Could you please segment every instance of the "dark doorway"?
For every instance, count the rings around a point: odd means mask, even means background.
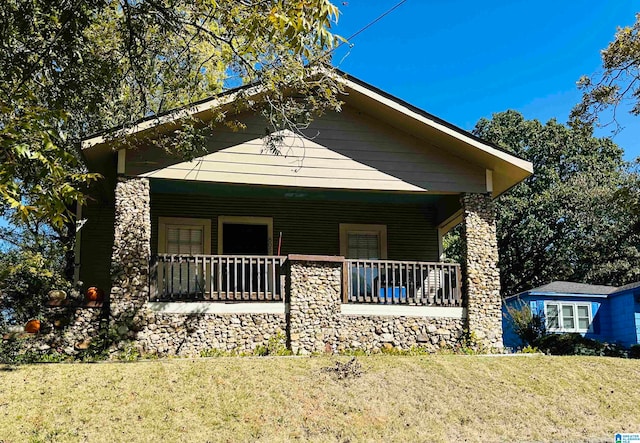
[[[248,294],[250,299],[255,300],[260,292],[271,292],[273,286],[269,277],[272,271],[265,260],[244,258],[241,263],[235,262],[222,270],[223,278],[223,290],[235,293]],[[222,255],[259,256],[269,255],[269,230],[267,224],[223,223],[222,228]]]
[[[268,225],[254,224],[223,223],[223,254],[236,255],[269,255]]]

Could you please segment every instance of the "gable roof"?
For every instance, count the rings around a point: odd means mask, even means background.
[[[529,293],[551,293],[574,294],[596,295],[601,294],[608,294],[613,292],[617,289],[615,286],[601,285],[596,285],[563,281],[555,281],[548,284],[526,291]]]
[[[618,289],[614,286],[600,285],[596,285],[563,281],[554,281],[545,285],[527,290],[505,298],[505,301],[518,298],[529,295],[553,295],[569,297],[590,296],[595,296],[604,298],[613,293]]]
[[[633,289],[640,288],[640,281],[632,283],[620,287],[614,292],[615,294],[623,292],[629,290]]]
[[[487,191],[496,196],[504,192],[534,172],[532,164],[445,121],[379,89],[343,72],[338,71],[338,79],[344,85],[345,95],[340,98],[350,105],[400,130],[424,140],[428,140],[431,145],[463,160],[487,170]],[[191,115],[205,120],[211,116],[211,109],[226,106],[232,103],[240,91],[251,96],[259,96],[259,87],[255,85],[248,85],[218,95],[165,113],[140,120],[133,126],[121,132],[126,136],[135,136],[157,128],[167,132],[176,129],[180,118]],[[114,147],[108,139],[108,131],[85,138],[82,143],[83,152],[89,163],[93,160],[98,161],[100,157],[104,158]]]

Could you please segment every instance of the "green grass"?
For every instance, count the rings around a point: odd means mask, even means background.
[[[407,357],[389,356],[357,357],[365,372],[360,377],[341,379],[322,369],[335,365],[336,358],[230,358],[158,360],[153,362],[0,366],[0,442],[51,441],[132,442],[163,441],[416,441],[612,441],[614,432],[640,432],[640,361],[589,357],[532,357],[496,358],[477,356],[442,355]]]

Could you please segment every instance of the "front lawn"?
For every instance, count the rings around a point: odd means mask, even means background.
[[[364,373],[339,379],[335,371],[324,370],[349,357],[279,358],[243,358],[179,359],[129,363],[61,364],[0,366],[0,442],[44,441],[137,442],[160,441],[403,441],[479,441],[612,441],[615,432],[640,432],[640,361],[597,357],[501,357],[442,355],[413,357],[395,356],[357,357]]]

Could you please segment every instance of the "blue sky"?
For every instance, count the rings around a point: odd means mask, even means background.
[[[592,1],[483,1],[407,0],[404,4],[352,40],[353,48],[343,45],[334,55],[334,64],[345,71],[464,129],[471,130],[479,118],[510,109],[518,110],[528,119],[538,119],[543,122],[555,117],[560,122],[566,122],[570,110],[579,101],[581,94],[575,83],[583,75],[589,75],[601,70],[600,51],[613,39],[617,26],[631,25],[640,9],[640,0]],[[341,11],[338,27],[334,31],[347,38],[397,4],[399,0],[366,0],[336,1]],[[640,156],[640,117],[631,117],[625,112],[620,120],[624,128],[613,138],[625,151],[625,158],[629,160]],[[596,133],[602,136],[611,136],[611,128],[601,128]]]

